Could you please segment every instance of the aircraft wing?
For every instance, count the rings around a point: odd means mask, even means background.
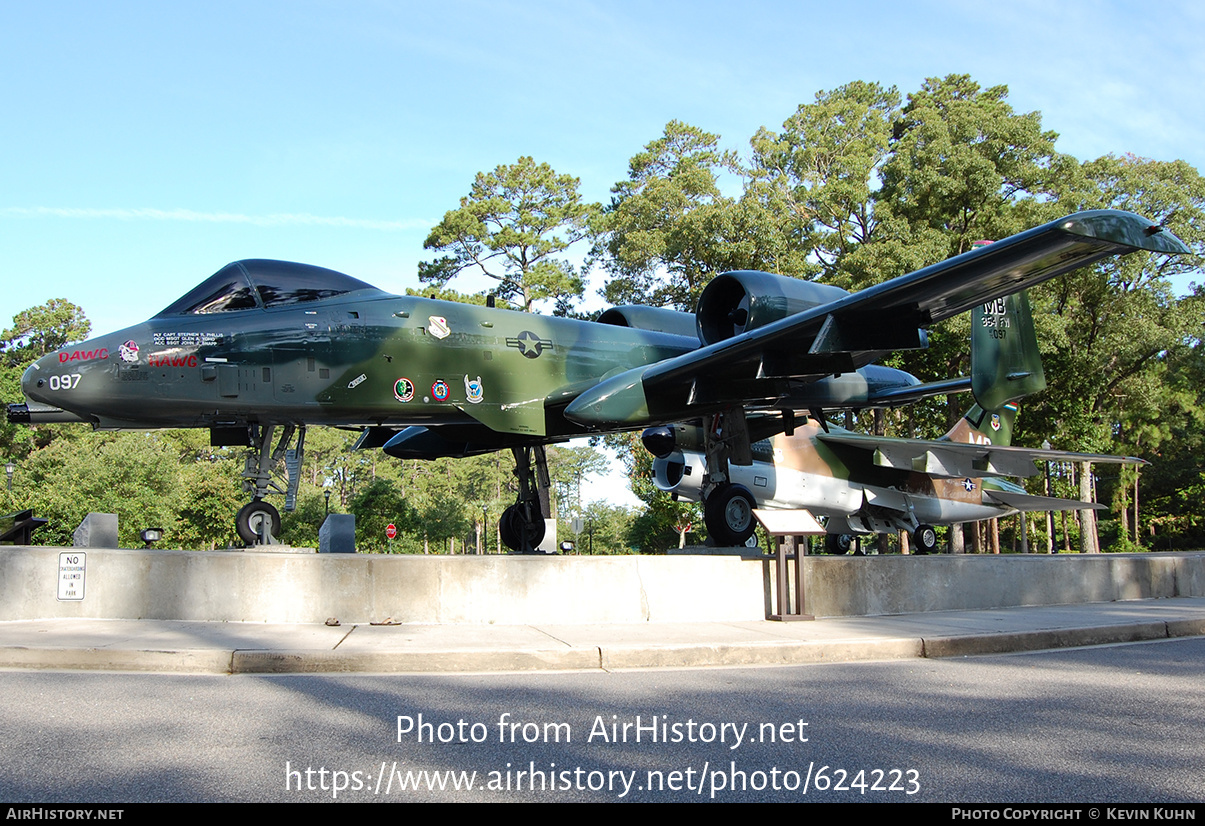
[[[1027,288],[1107,257],[1142,250],[1167,253],[1191,252],[1179,239],[1135,214],[1113,210],[1098,210],[1074,214],[894,279],[667,360],[623,372],[582,393],[566,408],[565,415],[573,421],[596,427],[627,427],[684,420],[739,404],[767,407],[788,396],[790,382],[809,382],[828,375],[851,372],[886,352],[925,346],[918,329],[983,303]]]
[[[1036,461],[1071,462],[1088,462],[1104,464],[1147,464],[1144,460],[1132,457],[1082,453],[936,440],[920,440],[880,437],[849,433],[821,433],[816,437],[827,444],[847,446],[873,453],[873,463],[878,466],[951,478],[1006,476],[1026,478],[1039,473]]]

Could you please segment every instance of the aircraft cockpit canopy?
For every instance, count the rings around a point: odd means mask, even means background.
[[[262,259],[249,259],[229,264],[160,312],[157,316],[208,314],[280,307],[327,299],[362,290],[378,291],[372,285],[333,270],[306,264]]]

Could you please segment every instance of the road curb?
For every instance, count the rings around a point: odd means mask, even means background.
[[[232,651],[207,649],[193,650],[168,650],[40,648],[18,647],[0,647],[0,668],[40,670],[124,671],[199,674],[231,674]]]
[[[429,647],[417,650],[334,650],[311,648],[160,648],[0,646],[0,668],[34,670],[119,671],[191,674],[488,673],[512,672],[621,670],[731,666],[800,665],[988,655],[1156,640],[1205,635],[1205,618],[1183,618],[1069,627],[943,635],[910,634],[875,636],[852,635],[844,639],[810,640],[783,639],[717,643],[607,643],[605,632],[562,647]]]
[[[924,656],[928,658],[938,658],[1006,653],[1165,639],[1169,637],[1167,623],[1162,621],[1131,623],[1108,626],[1050,629],[961,636],[928,637],[923,640]]]

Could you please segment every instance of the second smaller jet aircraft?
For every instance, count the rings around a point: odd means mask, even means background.
[[[689,501],[704,500],[707,529],[718,544],[742,545],[754,531],[753,508],[804,509],[826,519],[826,551],[844,554],[850,547],[851,534],[908,531],[918,553],[932,553],[938,543],[934,526],[964,523],[1030,511],[1053,511],[1100,508],[1090,503],[1027,494],[1023,487],[1003,477],[1029,477],[1038,473],[1035,461],[1090,461],[1094,463],[1137,463],[1135,458],[1011,447],[1010,441],[1019,398],[1046,387],[1027,299],[1023,292],[975,308],[972,320],[972,386],[977,402],[947,434],[937,441],[890,438],[854,433],[815,419],[753,445],[751,465],[728,464],[728,483],[703,496],[707,486],[706,458],[701,449],[701,426],[653,427],[643,433],[643,444],[655,455],[654,470],[656,486]]]

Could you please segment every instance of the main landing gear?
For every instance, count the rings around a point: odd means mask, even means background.
[[[301,467],[304,453],[305,425],[284,425],[279,441],[273,450],[272,445],[276,425],[251,425],[248,429],[249,449],[242,475],[244,491],[252,493],[254,498],[237,513],[236,528],[239,538],[249,546],[277,544],[281,529],[280,512],[272,505],[262,500],[270,493],[281,493],[285,495],[284,509],[291,512],[295,507]],[[274,469],[283,457],[287,472],[283,487],[275,478]],[[296,448],[288,448],[296,432],[297,438]]]
[[[728,547],[743,546],[754,532],[755,522],[753,511],[756,506],[755,500],[747,488],[740,485],[724,482],[715,488],[706,498],[704,508],[704,519],[709,534],[718,545]]]
[[[748,488],[729,481],[729,463],[745,466],[752,465],[752,455],[748,428],[743,409],[738,407],[715,414],[704,428],[704,443],[707,467],[706,483],[703,490],[704,519],[709,536],[717,545],[730,547],[743,546],[753,534],[756,527],[754,512],[757,503]]]
[[[826,534],[824,541],[824,553],[831,555],[844,555],[848,553],[853,545],[853,537],[849,534]]]
[[[518,553],[535,553],[546,533],[545,518],[550,511],[549,494],[550,484],[544,445],[511,448],[516,461],[515,473],[519,482],[519,494],[517,503],[504,510],[499,522],[499,532],[502,543]]]
[[[919,555],[924,555],[932,553],[936,551],[938,542],[936,531],[932,525],[922,524],[917,527],[912,536],[915,547],[915,553]]]

